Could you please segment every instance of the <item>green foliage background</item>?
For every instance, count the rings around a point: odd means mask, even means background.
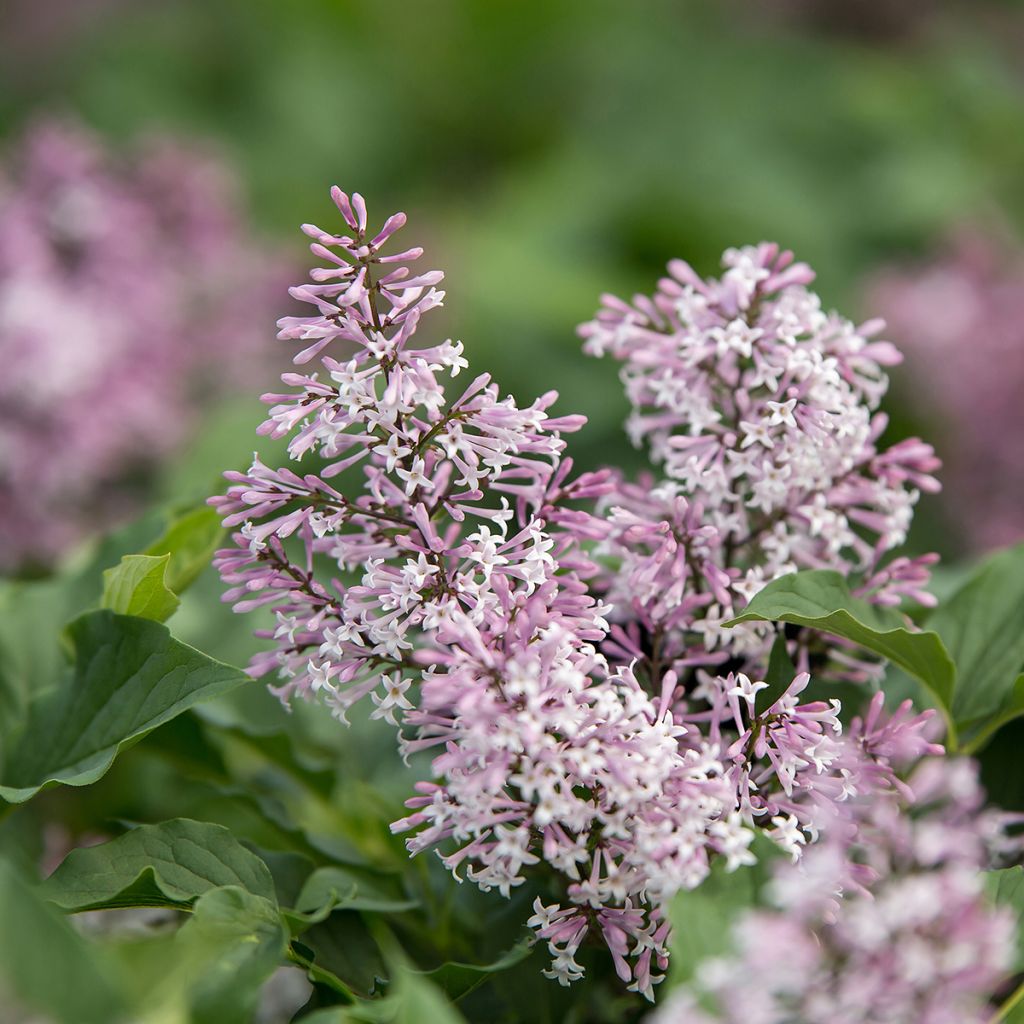
[[[306,266],[297,224],[333,215],[325,190],[332,182],[365,193],[379,215],[405,208],[433,264],[448,271],[448,303],[435,328],[463,338],[474,364],[493,371],[506,389],[524,397],[554,386],[593,423],[576,448],[584,462],[631,457],[618,429],[625,406],[610,383],[611,367],[580,358],[573,327],[591,314],[602,291],[649,290],[668,257],[679,254],[709,272],[725,246],[770,238],[790,247],[817,269],[825,300],[856,314],[861,275],[885,261],[915,256],[951,225],[973,218],[1019,228],[1024,222],[1024,26],[1019,2],[927,3],[716,0],[432,0],[428,2],[329,0],[54,0],[7,0],[0,7],[0,131],[9,136],[39,111],[71,109],[114,139],[162,128],[212,137],[236,159],[259,224]]]
[[[581,464],[637,464],[619,428],[626,411],[611,366],[582,357],[574,325],[590,316],[602,291],[649,290],[668,257],[681,255],[709,273],[726,245],[777,239],[815,267],[826,302],[860,315],[862,277],[883,263],[913,258],[964,219],[1019,233],[1024,223],[1024,7],[1012,2],[905,3],[878,1],[462,0],[0,0],[0,147],[39,113],[72,111],[116,142],[156,129],[203,136],[222,146],[243,177],[254,219],[269,242],[293,254],[298,282],[308,265],[299,223],[331,220],[330,183],[365,193],[377,217],[402,208],[411,216],[407,233],[447,275],[448,300],[433,329],[463,339],[471,362],[525,401],[553,386],[592,422],[572,447]],[[286,717],[261,687],[241,685],[228,696],[178,716],[120,755],[109,772],[89,788],[50,788],[25,805],[0,805],[0,957],[26,988],[14,994],[62,1021],[110,1021],[126,1001],[134,1006],[169,958],[179,965],[156,989],[168,1013],[139,1020],[226,1020],[224,980],[238,976],[254,991],[283,948],[280,919],[314,957],[316,970],[363,995],[382,972],[393,977],[391,1020],[442,1020],[437,992],[461,993],[482,981],[476,965],[516,956],[524,908],[457,890],[430,857],[417,860],[411,882],[402,845],[386,831],[409,787],[386,727],[342,730],[311,706]],[[168,511],[191,508],[217,488],[221,469],[247,464],[261,410],[253,395],[241,395],[214,411],[186,455],[167,469],[152,514],[82,555],[55,581],[0,586],[0,764],[15,764],[30,697],[70,684],[61,663],[66,621],[88,609],[95,629],[127,620],[97,608],[171,620],[174,637],[232,665],[249,660],[253,622],[219,605],[219,584],[208,569],[181,595],[212,543],[201,529],[184,539],[199,560],[165,561]],[[275,891],[254,894],[232,885],[173,893],[172,908],[191,906],[190,929],[137,946],[86,945],[23,880],[68,847],[175,817],[222,825],[269,864]],[[566,995],[542,979],[532,957],[459,1002],[467,1019],[576,1021],[631,1020],[637,1005],[595,982]],[[1006,807],[1024,807],[1017,757],[1020,726],[1001,729],[982,754],[989,790]],[[915,545],[957,552],[934,498],[924,504]],[[374,902],[422,909],[395,917],[404,953],[366,923],[365,906]],[[18,785],[86,776],[40,756]],[[49,949],[69,983],[54,987],[25,950]],[[889,407],[897,433],[930,429],[903,412],[899,380]],[[984,713],[1018,715],[1024,701],[1015,690]],[[121,883],[167,894],[155,877]],[[323,1009],[323,1023],[363,1019]]]

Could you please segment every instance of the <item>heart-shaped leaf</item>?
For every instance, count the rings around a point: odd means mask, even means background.
[[[165,554],[160,556],[138,555],[125,555],[117,566],[104,571],[104,588],[101,603],[102,607],[118,613],[164,622],[179,608],[180,600],[168,586],[165,579],[171,555]]]
[[[142,825],[107,843],[73,850],[42,885],[41,894],[67,912],[130,906],[186,906],[211,889],[234,885],[276,904],[274,882],[266,863],[239,843],[225,827],[186,819],[175,819],[155,825]]]
[[[932,694],[939,707],[948,718],[952,704],[956,675],[955,664],[935,631],[919,631],[908,628],[898,612],[876,606],[851,595],[846,581],[839,573],[828,570],[810,570],[780,577],[770,583],[756,595],[741,614],[728,622],[727,626],[750,621],[784,622],[816,629],[842,637],[886,658],[920,680]]]
[[[287,933],[274,904],[241,888],[231,886],[207,891],[195,904],[193,915],[176,936],[175,967],[188,978],[187,999],[190,1024],[250,1024],[257,1006],[261,987],[283,961],[287,946]]]
[[[17,737],[7,737],[5,764],[0,778],[0,798],[12,802],[24,802],[50,783],[84,786],[103,776],[121,749],[203,700],[222,694],[246,681],[246,674],[173,639],[165,627],[149,620],[99,611],[83,615],[67,628],[74,651],[74,670],[63,684],[41,695],[32,703]]]
[[[1024,704],[1016,701],[1013,691],[1024,667],[1024,545],[1018,545],[992,557],[945,603],[928,618],[927,626],[939,634],[956,664],[957,680],[952,701],[953,715],[958,723],[973,723],[976,728],[987,719],[999,719],[1001,724],[1024,711]]]

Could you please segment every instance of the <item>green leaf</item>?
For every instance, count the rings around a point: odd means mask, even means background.
[[[938,608],[928,620],[928,627],[939,634],[956,664],[957,681],[952,701],[953,714],[957,722],[972,723],[976,729],[980,722],[989,735],[992,730],[984,725],[986,719],[999,718],[1001,724],[1024,711],[1024,705],[1014,691],[1024,665],[1024,548],[1024,543],[1001,552],[987,561],[948,602]]]
[[[201,896],[195,905],[193,915],[176,936],[177,967],[189,975],[188,997],[190,1024],[249,1024],[256,1009],[261,986],[282,962],[287,948],[287,932],[273,903],[242,889],[232,886],[212,890]]]
[[[794,665],[788,653],[784,634],[780,630],[771,649],[769,663],[764,681],[768,684],[766,689],[760,690],[755,694],[755,713],[761,714],[773,705],[786,691],[792,683],[797,673]]]
[[[1015,679],[1012,686],[1004,695],[1002,703],[992,714],[958,724],[961,750],[967,754],[975,754],[1005,725],[1024,715],[1024,673]]]
[[[88,943],[4,861],[0,860],[0,992],[62,1024],[111,1024],[122,1017],[121,1000],[99,951]],[[5,1019],[19,1019],[16,1005],[13,1009],[5,999],[2,1012]]]
[[[69,912],[130,906],[186,906],[211,889],[234,885],[276,904],[274,882],[266,863],[239,843],[224,826],[184,819],[175,819],[155,825],[142,825],[105,844],[73,850],[41,886],[43,896]]]
[[[179,516],[171,522],[163,534],[145,549],[144,555],[157,556],[168,554],[170,558],[166,580],[167,584],[173,592],[180,594],[195,580],[206,567],[220,544],[225,531],[221,525],[219,515],[211,508],[202,506]]]
[[[1024,971],[1024,867],[1019,865],[1004,869],[984,872],[985,889],[989,898],[996,906],[1006,908],[1012,912],[1017,920],[1017,941],[1016,956],[1010,972]]]
[[[750,621],[787,622],[828,632],[856,643],[886,658],[920,680],[933,695],[941,710],[948,716],[952,703],[956,673],[955,666],[938,634],[933,631],[915,631],[908,629],[898,612],[876,606],[852,596],[845,580],[839,573],[828,570],[811,570],[784,576],[771,582],[757,594],[741,614],[728,622],[727,626]]]
[[[465,1024],[466,1020],[440,989],[423,974],[405,965],[395,968],[393,973],[392,992],[384,998],[373,1000],[359,1000],[353,1005],[320,1010],[302,1019],[304,1024]]]
[[[208,564],[223,535],[218,516],[212,508],[199,507],[173,519],[160,537],[149,545],[142,554],[124,554],[119,565],[103,571],[104,585],[101,606],[119,613],[133,615],[165,622],[181,605],[178,596],[194,581]]]
[[[488,964],[480,965],[457,962],[447,962],[432,970],[421,973],[439,987],[449,999],[454,1001],[462,998],[487,980],[488,976],[512,968],[529,957],[537,946],[528,939],[523,939],[496,960]]]
[[[389,977],[389,972],[375,940],[362,916],[355,912],[338,912],[329,915],[325,920],[314,925],[293,943],[293,948],[307,968],[310,980],[333,989],[347,999],[378,995]]]
[[[84,786],[103,776],[120,750],[199,702],[222,694],[246,681],[245,674],[173,639],[164,626],[148,620],[99,611],[79,617],[67,629],[75,654],[74,671],[64,683],[33,701],[19,737],[8,748],[0,781],[0,798],[13,802],[23,802],[51,783]]]
[[[371,872],[351,867],[330,866],[316,869],[306,881],[296,902],[295,909],[301,913],[317,913],[324,908],[394,913],[413,909],[418,905],[416,901],[405,898],[388,877],[375,875]]]
[[[166,621],[179,607],[180,601],[167,585],[165,577],[170,560],[170,554],[160,556],[138,555],[124,556],[118,566],[105,570],[103,574],[104,584],[101,606],[117,613],[136,616],[159,622]]]

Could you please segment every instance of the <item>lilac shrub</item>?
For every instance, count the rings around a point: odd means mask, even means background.
[[[179,448],[197,411],[224,388],[223,381],[252,382],[252,365],[267,356],[264,296],[281,277],[282,265],[250,237],[231,170],[214,156],[168,138],[152,138],[129,156],[113,156],[88,129],[71,121],[45,120],[33,123],[0,167],[0,348],[4,368],[0,396],[0,570],[50,565],[76,541],[134,510],[132,488],[154,464]]]
[[[805,697],[817,648],[795,639],[793,681],[764,708],[759,703],[774,626],[725,629],[722,623],[767,581],[800,566],[830,566],[859,573],[863,594],[886,605],[922,593],[928,562],[882,561],[906,531],[918,489],[933,487],[931,450],[916,441],[879,451],[877,405],[895,349],[819,311],[807,268],[770,246],[730,253],[722,282],[702,282],[680,264],[654,300],[610,304],[584,332],[591,351],[610,350],[627,361],[625,377],[637,409],[629,427],[667,474],[657,486],[627,484],[611,470],[574,475],[564,436],[583,427],[582,416],[553,416],[554,391],[521,408],[484,375],[445,391],[467,366],[462,342],[420,343],[421,318],[443,302],[440,271],[413,271],[420,247],[387,254],[406,217],[396,213],[374,232],[362,197],[331,191],[345,225],[338,234],[304,225],[322,267],[291,293],[313,312],[279,321],[280,337],[300,346],[285,392],[263,396],[271,410],[259,433],[287,440],[292,462],[316,458],[317,473],[255,462],[213,503],[235,534],[215,561],[238,612],[269,606],[276,618],[250,671],[273,677],[279,697],[321,699],[341,722],[361,699],[395,727],[401,754],[432,753],[431,779],[418,783],[406,817],[394,823],[413,854],[435,848],[456,878],[505,895],[532,878],[557,879],[554,903],[538,896],[529,923],[552,955],[546,974],[565,985],[583,976],[577,954],[585,940],[603,941],[623,982],[650,998],[667,965],[668,900],[703,881],[718,858],[731,871],[753,862],[753,837],[762,831],[796,859],[835,817],[835,808],[854,795],[893,799],[901,793],[900,762],[939,751],[929,740],[929,714],[872,715],[844,736],[837,702]],[[829,656],[862,673],[850,653],[832,643]]]
[[[895,801],[849,802],[843,827],[834,829],[796,865],[782,865],[770,886],[770,907],[745,914],[733,929],[735,953],[700,965],[696,984],[676,991],[650,1019],[652,1024],[779,1024],[983,1024],[993,1018],[989,998],[1011,971],[1016,921],[1010,908],[994,908],[984,895],[983,874],[1004,841],[1000,816],[982,810],[984,797],[971,762],[951,759],[924,762],[910,779],[916,802],[912,813]]]

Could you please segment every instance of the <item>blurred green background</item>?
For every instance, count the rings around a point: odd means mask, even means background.
[[[592,422],[571,444],[581,464],[640,464],[620,431],[626,410],[612,364],[583,358],[574,327],[591,316],[602,292],[650,291],[667,259],[679,255],[711,274],[724,247],[771,238],[816,267],[825,303],[864,318],[863,281],[880,266],[920,256],[957,223],[984,222],[1018,238],[1024,225],[1024,5],[993,0],[942,4],[919,0],[723,0],[700,2],[577,0],[417,0],[355,3],[344,0],[0,0],[0,149],[37,115],[71,111],[116,143],[153,130],[210,138],[224,150],[247,186],[253,218],[271,244],[289,249],[300,281],[309,263],[299,223],[333,223],[330,184],[364,192],[377,219],[399,208],[409,212],[408,243],[427,246],[429,266],[446,270],[447,306],[428,320],[437,336],[462,337],[474,370],[488,369],[524,403],[554,386],[563,393],[562,411],[583,411]],[[33,864],[108,824],[184,814],[228,824],[246,840],[271,850],[289,848],[270,802],[319,842],[363,844],[374,858],[405,859],[386,833],[405,792],[387,730],[343,733],[312,707],[286,717],[262,688],[177,721],[120,760],[107,779],[85,791],[52,791],[0,827],[0,850],[22,846]],[[163,481],[163,500],[186,506],[218,489],[220,470],[247,462],[263,407],[242,393],[218,411]],[[35,648],[58,658],[57,634],[65,620],[97,596],[99,568],[143,547],[157,529],[145,521],[91,555],[78,582],[40,585],[17,618],[46,634]],[[220,583],[207,571],[174,620],[174,633],[212,654],[243,665],[253,651],[252,617],[233,616],[219,601]],[[916,546],[957,547],[942,531],[939,502],[924,501]],[[897,433],[929,429],[905,413],[900,399],[915,383],[900,377],[889,407]],[[283,730],[299,752],[281,775],[269,737]],[[995,794],[1006,806],[1024,807],[1016,774],[994,761],[1011,792]]]
[[[604,0],[446,0],[358,3],[339,0],[5,0],[0,5],[0,127],[8,138],[39,111],[72,110],[114,140],[157,128],[211,137],[225,148],[249,187],[254,218],[267,233],[293,247],[297,268],[307,265],[298,223],[331,220],[328,185],[363,191],[379,218],[400,207],[411,215],[408,241],[426,244],[430,264],[447,270],[448,301],[433,330],[463,338],[474,368],[486,368],[523,401],[553,386],[593,423],[574,448],[584,464],[630,458],[619,428],[625,409],[610,366],[581,358],[573,328],[593,312],[601,291],[649,290],[668,257],[679,255],[709,273],[726,245],[776,239],[816,267],[825,302],[860,316],[860,281],[869,269],[925,251],[949,226],[967,220],[1024,224],[1024,7],[1006,2],[929,3],[925,0],[730,0],[631,4]],[[244,457],[258,410],[251,402],[190,462],[192,486],[220,464],[227,444]]]

